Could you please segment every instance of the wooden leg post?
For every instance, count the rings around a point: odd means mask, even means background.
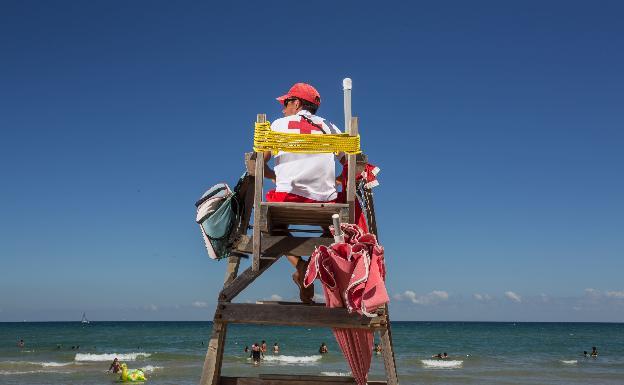
[[[254,207],[253,245],[252,269],[257,272],[260,268],[261,242],[261,233],[259,224],[261,219],[260,204],[263,198],[264,161],[264,152],[257,152],[256,158],[255,173]],[[266,114],[257,114],[257,122],[262,123],[266,122]]]
[[[398,385],[398,377],[396,369],[396,365],[392,343],[392,341],[389,318],[385,328],[381,329],[380,334],[382,353],[384,361],[384,365],[386,376],[387,381],[387,385]],[[386,305],[386,314],[388,309]]]
[[[213,329],[211,338],[208,344],[208,350],[206,356],[200,381],[200,385],[218,385],[220,381],[220,375],[222,363],[223,353],[225,343],[227,327],[226,323],[219,322],[215,319],[213,323]]]
[[[240,256],[236,255],[231,255],[228,260],[228,264],[226,270],[224,281],[224,287],[230,284],[237,276],[240,263]]]

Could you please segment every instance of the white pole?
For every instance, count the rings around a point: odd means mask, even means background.
[[[344,242],[344,236],[341,230],[340,222],[340,218],[338,214],[333,214],[332,217],[334,228],[334,237],[335,243],[340,243]]]
[[[345,132],[350,134],[351,120],[352,115],[351,106],[351,101],[352,79],[348,78],[343,79],[344,103],[345,127]]]

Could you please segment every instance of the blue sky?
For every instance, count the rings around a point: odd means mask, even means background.
[[[349,2],[275,2],[63,1],[4,1],[0,16],[0,321],[43,320],[79,320],[83,310],[94,320],[211,320],[216,296],[222,284],[225,264],[208,260],[194,218],[194,203],[207,187],[223,180],[233,184],[243,170],[243,152],[250,151],[255,113],[266,112],[271,121],[282,114],[276,98],[295,82],[304,81],[315,85],[324,99],[319,114],[342,125],[342,77],[353,78],[353,113],[359,117],[363,146],[371,161],[383,169],[375,192],[381,243],[386,247],[393,320],[624,321],[624,112],[624,31],[622,2],[535,1]],[[288,262],[281,261],[238,297],[241,301],[297,297]]]

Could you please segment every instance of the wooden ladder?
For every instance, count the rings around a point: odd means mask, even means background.
[[[294,237],[286,235],[274,235],[270,232],[273,227],[291,225],[310,225],[327,227],[332,223],[332,214],[338,214],[342,222],[355,223],[355,181],[356,169],[361,171],[366,163],[366,155],[347,155],[348,169],[347,203],[343,204],[263,202],[264,153],[245,153],[245,160],[248,176],[243,182],[240,192],[245,202],[245,211],[243,215],[243,228],[246,229],[250,221],[253,207],[254,224],[252,237],[242,235],[228,260],[223,289],[219,294],[213,322],[213,327],[199,385],[310,385],[314,384],[335,385],[355,384],[354,378],[348,377],[262,374],[257,377],[232,377],[220,376],[228,323],[250,324],[355,328],[371,329],[379,333],[387,381],[368,381],[372,385],[398,385],[398,380],[392,342],[388,307],[379,310],[377,316],[372,318],[355,313],[349,314],[345,308],[327,308],[323,304],[307,305],[292,302],[232,303],[233,299],[280,258],[285,255],[309,256],[318,245],[330,245],[334,240],[330,237]],[[377,231],[371,191],[367,191],[370,206],[366,212],[370,232],[377,235]],[[241,258],[252,255],[252,265],[238,275]],[[357,135],[358,118],[352,118],[350,135]],[[265,114],[258,114],[257,122],[262,123],[266,121]]]

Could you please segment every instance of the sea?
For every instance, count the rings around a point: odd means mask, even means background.
[[[571,384],[624,384],[624,323],[532,323],[510,322],[392,322],[392,334],[400,384],[512,384],[516,385]],[[76,322],[0,323],[0,385],[47,384],[113,384],[119,376],[106,372],[115,356],[127,363],[129,368],[143,368],[150,384],[198,384],[212,326],[211,322],[93,322],[87,325]],[[261,373],[302,374],[333,376],[350,376],[349,369],[335,341],[330,329],[255,325],[229,325],[227,335],[222,374],[233,376],[256,376]],[[244,348],[266,340],[269,350],[259,366],[254,366]],[[384,369],[382,355],[373,355],[369,380],[384,380]],[[600,354],[595,358],[583,356],[583,351],[591,352],[594,345]],[[320,356],[318,349],[322,341],[328,345],[329,353]],[[275,342],[281,347],[278,355],[270,353]],[[431,357],[446,352],[450,358],[440,360]],[[21,338],[25,344],[22,349],[16,345]]]

